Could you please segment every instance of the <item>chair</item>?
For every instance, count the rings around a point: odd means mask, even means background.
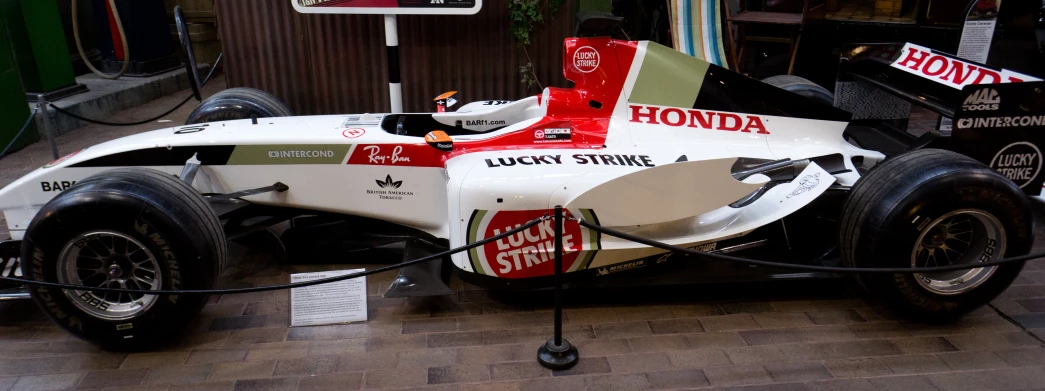
[[[727,34],[723,34],[721,25],[723,8],[722,0],[669,0],[671,23],[671,31],[674,47],[678,51],[716,65],[730,69],[725,51]]]
[[[740,68],[746,46],[749,41],[761,42],[786,43],[790,45],[790,60],[788,70],[788,75],[793,73],[795,59],[801,40],[801,34],[810,6],[810,0],[802,0],[802,13],[741,10],[734,16],[728,18],[729,23],[737,25],[737,38],[739,53],[735,50],[731,50],[735,64]],[[789,34],[787,38],[782,37],[751,35],[747,35],[747,26],[752,24],[760,25],[788,26]],[[765,1],[763,0],[763,9],[765,9]],[[741,6],[745,5],[743,0]]]

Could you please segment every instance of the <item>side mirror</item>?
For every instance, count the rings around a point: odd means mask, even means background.
[[[457,91],[449,91],[433,99],[437,106],[437,112],[441,113],[446,112],[448,108],[454,106],[457,102],[454,96],[456,95]]]
[[[453,141],[444,131],[436,130],[425,135],[424,139],[429,145],[441,151],[449,152],[453,150]]]

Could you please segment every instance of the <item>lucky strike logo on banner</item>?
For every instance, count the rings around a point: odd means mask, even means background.
[[[904,47],[897,59],[889,66],[959,89],[970,84],[984,84],[1011,83],[1041,80],[1034,77],[1004,69],[997,71],[976,64],[963,61],[932,52],[930,49],[908,43]]]
[[[506,278],[523,278],[550,275],[554,272],[555,229],[553,221],[549,219],[518,233],[513,234],[481,247],[476,252],[483,268],[496,276]],[[478,237],[472,241],[495,236],[518,227],[527,222],[547,214],[551,215],[554,210],[532,210],[530,211],[496,211],[492,217],[486,216],[480,221],[473,221],[472,224],[480,224],[477,228]],[[587,236],[577,221],[565,220],[563,232],[563,272],[573,270],[584,252],[581,251]]]

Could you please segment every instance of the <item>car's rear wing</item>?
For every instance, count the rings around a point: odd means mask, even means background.
[[[961,91],[967,85],[1011,83],[1037,81],[1041,79],[1009,70],[996,68],[958,58],[952,55],[910,43],[890,43],[886,44],[863,44],[848,46],[842,50],[836,97],[836,105],[853,112],[856,119],[873,118],[898,118],[890,107],[896,102],[880,102],[886,107],[879,107],[877,100],[869,100],[862,94],[846,90],[861,90],[860,86],[852,85],[872,86],[910,103],[922,106],[946,117],[954,118],[966,95]],[[907,113],[902,113],[904,119]]]
[[[1042,164],[1045,147],[1045,82],[1035,77],[960,59],[953,56],[910,43],[853,45],[843,50],[836,89],[836,105],[853,113],[855,121],[871,120],[882,121],[872,134],[859,134],[856,129],[849,131],[852,138],[869,144],[885,140],[892,141],[881,145],[902,146],[886,153],[927,146],[946,148],[977,159],[1012,180],[1030,195],[1040,195],[1045,175]],[[909,116],[911,104],[920,105],[942,116],[953,119],[953,131],[938,131],[918,137],[903,131]]]

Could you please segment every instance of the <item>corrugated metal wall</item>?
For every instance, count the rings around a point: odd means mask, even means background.
[[[294,11],[289,0],[216,0],[219,32],[224,50],[226,75],[229,87],[254,87],[270,92],[282,99],[298,114],[385,112],[389,110],[383,23],[381,15],[303,15]],[[488,0],[476,16],[438,16],[398,15],[401,67],[405,112],[434,111],[433,98],[446,91],[459,90],[459,100],[516,99],[539,93],[536,88],[528,91],[520,81],[519,67],[527,61],[508,30],[507,0]],[[561,62],[562,39],[572,35],[574,0],[567,0],[561,11],[535,34],[530,51],[539,79],[546,85],[567,87],[569,83],[562,77]]]

